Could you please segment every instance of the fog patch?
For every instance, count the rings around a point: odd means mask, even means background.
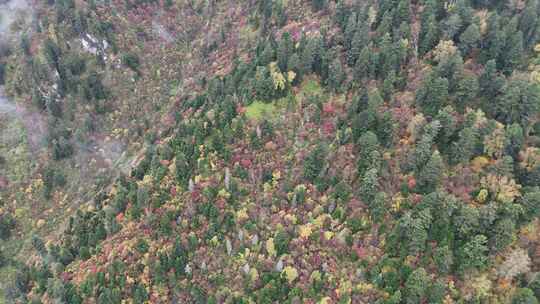
[[[84,141],[76,140],[73,142],[76,149],[76,153],[72,156],[77,168],[82,176],[91,176],[96,173],[99,174],[103,174],[109,172],[115,175],[111,170],[117,170],[117,173],[123,172],[125,168],[122,168],[126,162],[126,145],[119,140],[97,133],[88,136]]]
[[[47,114],[23,102],[16,102],[4,93],[4,87],[0,85],[0,126],[9,126],[9,129],[0,130],[0,150],[14,163],[24,164],[29,161],[12,156],[17,154],[34,159],[41,159],[44,153],[49,153],[47,140],[49,131],[47,125]],[[81,177],[89,177],[97,173],[111,172],[111,170],[124,171],[128,162],[126,154],[126,145],[120,141],[96,132],[91,134],[85,134],[85,140],[78,139],[75,135],[69,139],[75,151],[67,162],[76,167]],[[34,13],[33,7],[28,0],[0,0],[0,64],[7,62],[8,57],[20,42],[22,33],[31,36],[32,29],[29,25]],[[82,51],[102,56],[106,60],[105,52],[110,47],[106,40],[100,40],[89,34],[85,34],[80,39]],[[155,23],[155,28],[166,41],[174,41],[173,36],[168,32],[159,23]],[[55,83],[43,94],[44,99],[51,100],[55,98],[57,88]],[[10,181],[14,179],[6,172],[0,169],[0,180],[7,176]],[[18,149],[24,146],[26,153],[21,153]],[[55,78],[60,77],[55,70]]]
[[[160,23],[156,20],[152,20],[152,28],[153,32],[163,40],[168,43],[173,43],[175,40],[174,36]]]
[[[19,20],[25,20],[27,16],[31,15],[31,6],[24,0],[14,0],[8,1],[4,0],[0,0],[0,40],[4,40],[13,33],[12,28],[16,26],[16,22]]]
[[[46,136],[46,123],[42,114],[26,107],[20,104],[17,104],[10,100],[5,96],[3,87],[0,86],[0,118],[10,120],[14,119],[19,120],[24,127],[28,142],[33,153],[36,152],[44,146],[44,140]]]
[[[0,115],[11,115],[15,114],[16,116],[16,109],[15,105],[11,104],[4,96],[3,97],[1,92],[0,93]]]

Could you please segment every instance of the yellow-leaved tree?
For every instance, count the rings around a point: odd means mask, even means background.
[[[488,189],[490,193],[492,193],[497,201],[503,203],[512,203],[520,194],[521,185],[517,184],[514,179],[508,177],[494,174],[489,174],[481,179],[481,184],[483,188]]]
[[[269,67],[275,90],[279,90],[281,91],[285,89],[286,82],[287,80],[286,79],[281,72],[278,66],[277,67],[277,62],[271,62],[269,66]]]

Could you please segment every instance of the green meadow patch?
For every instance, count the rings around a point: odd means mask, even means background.
[[[321,95],[323,94],[323,90],[318,81],[314,79],[311,79],[304,81],[302,85],[300,90],[299,95],[305,96],[314,95]]]
[[[290,108],[296,104],[296,96],[292,93],[287,96],[273,101],[268,103],[260,101],[253,101],[250,105],[246,107],[246,117],[250,119],[257,120],[264,119],[272,119],[278,117],[278,115],[282,110]]]
[[[260,120],[264,117],[268,117],[273,115],[275,113],[277,106],[272,103],[267,103],[260,101],[256,101],[247,106],[246,109],[246,116],[250,119]]]
[[[308,96],[323,96],[324,92],[318,80],[316,79],[307,79],[302,83],[301,88],[295,95],[292,91],[288,96],[269,102],[263,102],[258,100],[254,101],[246,107],[246,117],[255,120],[259,120],[264,118],[269,119],[275,118],[277,113],[294,105],[295,105],[298,98],[305,98]]]

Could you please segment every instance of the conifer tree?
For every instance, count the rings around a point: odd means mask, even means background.
[[[364,78],[369,77],[370,66],[371,60],[371,52],[369,47],[365,46],[361,51],[359,55],[358,59],[355,64],[354,71],[354,77],[356,81],[362,81]]]
[[[314,182],[321,172],[324,165],[326,150],[322,144],[318,144],[315,148],[308,156],[304,162],[304,178],[310,182]]]
[[[515,291],[515,292],[512,297],[512,301],[511,304],[538,304],[539,302],[537,298],[532,290],[528,288],[520,288]]]
[[[372,152],[377,150],[379,147],[379,142],[376,134],[370,131],[366,131],[358,140],[358,145],[360,149],[358,160],[358,175],[363,176],[366,171],[372,164],[371,158]]]
[[[394,23],[395,25],[399,25],[403,23],[409,23],[410,21],[410,0],[400,0],[397,7],[394,19]]]
[[[497,13],[492,13],[494,14],[490,15],[487,21],[487,36],[484,41],[482,51],[481,58],[485,63],[489,60],[494,59],[498,61],[499,56],[501,53],[505,45],[506,35],[505,31],[500,29],[500,18]]]
[[[459,132],[459,137],[458,141],[454,142],[452,148],[450,159],[453,164],[464,162],[468,162],[476,153],[476,149],[480,136],[479,131],[473,128],[467,127]]]
[[[380,223],[384,218],[386,213],[388,212],[387,203],[387,197],[386,193],[382,192],[378,192],[375,196],[373,200],[367,203],[369,203],[369,210],[371,214],[375,221]]]
[[[442,36],[444,40],[455,40],[456,36],[460,33],[460,30],[462,26],[462,22],[461,18],[457,12],[452,11],[441,23]]]
[[[335,21],[343,31],[345,30],[350,12],[349,8],[345,5],[345,0],[338,0],[337,3],[336,8],[336,12],[334,16]]]
[[[494,98],[501,92],[503,87],[505,83],[505,78],[497,72],[496,61],[492,59],[485,64],[484,70],[479,79],[480,94],[486,97],[486,99],[490,100]]]
[[[436,19],[434,15],[430,15],[422,24],[419,43],[418,50],[419,55],[423,56],[437,45],[439,38],[439,32]]]
[[[462,22],[462,30],[465,29],[473,23],[474,11],[474,10],[471,6],[469,0],[456,0],[454,9],[456,10],[458,15],[459,15]]]
[[[473,24],[469,25],[465,31],[459,36],[459,46],[460,50],[464,56],[468,56],[473,49],[477,47],[481,37],[480,29],[477,25],[473,23]]]
[[[381,145],[388,148],[392,145],[394,136],[394,131],[395,129],[394,124],[394,120],[390,111],[386,111],[383,113],[378,115],[377,120],[377,125],[376,130],[377,136],[380,141]]]
[[[344,36],[345,48],[348,50],[350,50],[357,28],[357,15],[354,11],[349,17],[347,21],[347,24],[344,32]]]
[[[512,243],[514,239],[515,223],[511,218],[505,218],[497,220],[494,224],[492,228],[491,226],[492,233],[489,240],[489,245],[493,252],[499,252],[505,248]]]
[[[319,11],[325,8],[326,4],[326,0],[311,0],[312,6],[314,11]]]
[[[451,270],[453,262],[453,254],[450,248],[446,245],[447,246],[438,246],[435,250],[433,257],[435,263],[439,272],[443,273],[447,273]]]
[[[359,191],[361,197],[363,201],[369,204],[374,200],[375,196],[378,192],[378,173],[376,168],[372,168],[367,171],[364,175],[362,179]]]
[[[302,75],[306,75],[312,72],[315,61],[315,57],[317,53],[317,48],[318,48],[316,39],[311,38],[307,40],[307,41],[301,52],[300,57],[300,65],[299,67]]]
[[[448,98],[448,82],[447,78],[437,77],[434,75],[428,75],[421,86],[416,93],[416,101],[417,105],[423,109],[426,114],[431,115],[435,115],[443,107],[446,102]]]
[[[527,79],[513,79],[505,86],[503,94],[496,98],[494,104],[491,105],[490,111],[496,119],[507,124],[518,123],[524,127],[528,126],[530,122],[530,118],[534,117],[534,113],[540,110],[540,89],[538,85],[530,83]]]
[[[343,82],[345,78],[345,74],[343,70],[341,62],[339,58],[335,58],[332,62],[329,68],[329,72],[327,81],[330,88],[331,88],[336,91],[340,91]]]
[[[352,120],[353,117],[358,114],[362,111],[367,109],[369,103],[368,102],[369,98],[368,94],[368,90],[363,86],[361,86],[358,90],[358,94],[356,95],[352,98],[352,102],[348,109],[348,118]]]
[[[409,304],[420,303],[425,299],[430,281],[431,280],[427,273],[425,269],[420,267],[411,273],[407,279],[405,283],[405,303]]]
[[[400,60],[398,52],[399,48],[396,47],[396,44],[392,43],[391,35],[387,33],[382,38],[380,44],[380,50],[381,60],[382,64],[380,72],[381,77],[387,77],[391,71],[397,71],[399,68],[399,64]]]
[[[357,61],[364,46],[367,46],[369,38],[367,25],[365,23],[361,23],[361,24],[356,30],[351,43],[351,47],[348,52],[348,62],[349,66],[355,66],[356,61]]]
[[[487,255],[488,251],[487,242],[487,238],[483,235],[479,234],[476,235],[469,241],[459,249],[458,253],[459,259],[459,267],[462,271],[465,270],[472,269],[470,268],[483,269],[487,264]]]
[[[447,106],[440,110],[435,119],[441,123],[441,128],[436,138],[436,141],[440,150],[443,152],[448,150],[450,144],[453,136],[457,128],[457,121],[455,117],[455,111],[451,106]]]
[[[511,28],[507,34],[507,40],[505,46],[499,57],[500,68],[506,75],[510,75],[522,62],[524,49],[523,44],[523,36],[522,32],[518,30],[516,31]]]
[[[418,175],[417,179],[418,183],[417,185],[420,190],[424,193],[429,193],[435,191],[440,184],[442,180],[444,172],[444,164],[440,154],[436,149],[432,155],[430,159],[426,164],[421,170]]]
[[[274,48],[270,42],[266,42],[263,50],[258,59],[259,60],[258,65],[263,66],[267,66],[271,62],[275,60],[275,52]]]
[[[303,76],[302,72],[300,56],[296,53],[293,54],[293,55],[289,57],[289,60],[287,64],[289,71],[293,71],[295,73],[295,77],[293,81],[293,85],[295,85],[301,82]]]
[[[378,37],[382,37],[386,34],[393,32],[393,10],[385,10],[381,21],[378,26],[376,30],[377,34]]]
[[[294,47],[293,42],[288,32],[284,32],[282,36],[279,45],[277,53],[277,57],[279,69],[284,72],[288,72],[288,67],[287,65],[290,57],[294,52]]]
[[[413,169],[417,172],[421,170],[430,159],[432,154],[431,150],[434,141],[441,128],[440,122],[435,120],[425,126],[423,132],[422,136],[416,145],[415,149],[413,155],[412,153],[413,158],[412,162],[414,167]]]
[[[395,88],[394,89],[394,85],[396,82],[396,78],[395,71],[391,70],[389,74],[386,77],[383,82],[382,91],[382,97],[386,100],[390,100]]]
[[[471,74],[462,74],[459,78],[455,92],[457,107],[459,110],[463,111],[466,107],[470,105],[474,102],[479,90],[479,84],[477,79],[475,75]]]
[[[523,35],[524,45],[527,49],[531,47],[536,41],[538,33],[537,34],[538,24],[538,15],[539,9],[538,4],[538,0],[528,0],[524,9],[520,17],[519,24],[519,28]]]

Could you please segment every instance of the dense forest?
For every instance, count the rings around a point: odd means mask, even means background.
[[[375,303],[379,304],[450,303],[486,303],[539,304],[540,295],[540,0],[523,0],[35,0],[24,2],[0,3],[0,303],[136,304],[151,303]]]

